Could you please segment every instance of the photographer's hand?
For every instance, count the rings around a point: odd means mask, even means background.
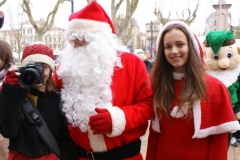
[[[13,68],[12,68],[8,70],[4,81],[5,83],[11,85],[15,86],[19,86],[19,79],[18,78],[20,74],[19,72],[14,72],[17,70]]]
[[[3,18],[4,16],[4,12],[2,11],[0,11],[0,18]]]

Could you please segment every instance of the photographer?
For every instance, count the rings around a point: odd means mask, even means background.
[[[54,60],[53,51],[47,46],[43,44],[33,44],[24,48],[21,63],[22,67],[17,70],[15,67],[8,70],[2,86],[2,91],[0,95],[0,131],[4,137],[9,138],[9,151],[8,160],[41,160],[45,159],[52,160],[75,160],[75,146],[68,133],[67,127],[65,124],[66,119],[60,108],[60,95],[55,89],[54,83],[52,79],[52,73],[54,69]],[[27,100],[27,97],[34,105],[37,109],[36,113],[40,112],[40,121],[47,125],[58,145],[60,150],[60,157],[53,153],[50,146],[42,139],[42,135],[39,134],[36,129],[36,124],[30,123],[31,122],[23,109]],[[39,122],[34,113],[33,118],[34,122]]]
[[[2,84],[4,78],[6,74],[6,72],[9,68],[14,67],[13,60],[12,50],[10,46],[6,41],[2,40],[0,40],[0,84]],[[6,138],[4,138],[0,133],[0,157],[6,159],[8,154],[8,149],[7,149],[9,142],[10,141]],[[0,28],[1,26],[1,10],[0,12]],[[0,91],[1,89],[1,85],[0,86]]]
[[[13,58],[11,46],[5,41],[4,40],[0,40],[0,82],[1,84],[6,74],[6,71],[10,68],[14,66],[13,61],[14,61],[13,59],[15,58]]]

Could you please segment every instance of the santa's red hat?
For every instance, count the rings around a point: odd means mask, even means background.
[[[39,42],[36,42],[31,45],[29,45],[24,48],[22,57],[21,62],[21,66],[25,66],[27,63],[31,61],[36,62],[48,64],[52,71],[53,71],[55,66],[54,55],[52,49],[43,43]]]
[[[79,11],[74,13],[70,15],[69,20],[68,32],[69,31],[73,31],[77,32],[82,31],[99,32],[103,32],[107,31],[111,32],[115,34],[116,33],[112,22],[107,14],[104,10],[96,1],[93,1],[90,3],[85,7]]]

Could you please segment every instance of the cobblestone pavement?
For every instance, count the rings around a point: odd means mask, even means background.
[[[228,160],[240,160],[240,142],[238,146],[239,147],[235,147],[231,146],[230,147],[228,151]]]
[[[1,134],[0,135],[0,160],[6,160],[7,159],[8,149],[7,150],[8,144],[8,139],[3,138]]]

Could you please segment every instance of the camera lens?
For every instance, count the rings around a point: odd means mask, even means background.
[[[39,79],[39,75],[37,71],[35,69],[29,68],[25,70],[20,74],[19,81],[20,79],[20,84],[26,87],[30,87],[37,83],[38,79]]]

